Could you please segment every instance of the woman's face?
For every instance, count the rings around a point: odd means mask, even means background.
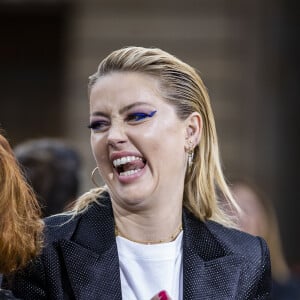
[[[159,90],[159,82],[155,77],[141,73],[129,72],[113,72],[99,79],[90,91],[90,112],[91,144],[93,153],[103,179],[108,186],[114,203],[124,207],[141,208],[150,205],[171,201],[173,194],[182,199],[187,156],[185,151],[187,144],[186,138],[189,126],[187,120],[182,121],[177,117],[174,107],[161,98]]]

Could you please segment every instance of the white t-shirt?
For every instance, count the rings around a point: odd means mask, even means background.
[[[165,290],[173,300],[183,300],[183,291],[182,287],[183,281],[182,250],[182,240],[183,232],[181,232],[175,240],[168,243],[149,245],[142,244],[133,242],[119,236],[116,237],[119,258],[121,283],[122,294],[122,298],[128,300],[150,300],[156,294],[162,290]]]

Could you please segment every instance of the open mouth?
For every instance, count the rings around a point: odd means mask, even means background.
[[[124,156],[126,157],[119,158],[113,161],[113,165],[116,171],[118,172],[119,176],[129,176],[139,172],[140,171],[144,168],[146,164],[146,160],[140,157],[132,156]]]

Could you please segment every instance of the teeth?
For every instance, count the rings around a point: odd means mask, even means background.
[[[123,172],[120,173],[120,176],[129,176],[134,174],[140,171],[142,169],[134,169],[136,170],[131,170]]]
[[[130,162],[133,161],[138,160],[142,160],[142,158],[133,156],[125,156],[127,157],[123,157],[115,160],[113,162],[114,167],[118,167],[125,164]]]

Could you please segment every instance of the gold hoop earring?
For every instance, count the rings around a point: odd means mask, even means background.
[[[92,172],[91,175],[91,180],[96,187],[100,187],[100,185],[98,185],[94,178],[94,176],[97,170],[99,170],[99,168],[97,167],[95,167]]]

